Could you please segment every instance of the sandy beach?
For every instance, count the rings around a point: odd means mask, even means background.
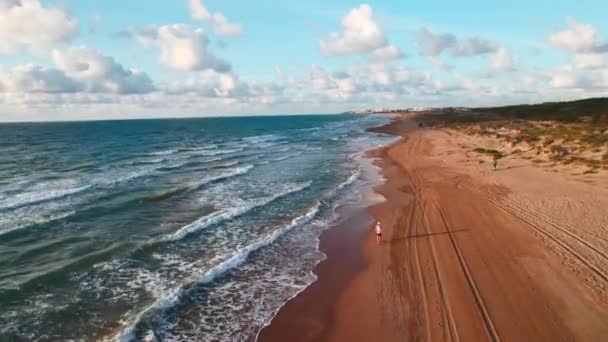
[[[270,325],[261,332],[258,341],[557,341],[601,341],[608,335],[608,214],[608,178],[605,171],[594,174],[576,173],[547,168],[514,157],[501,160],[498,170],[492,172],[488,158],[468,153],[482,139],[449,129],[421,128],[411,116],[396,116],[392,123],[373,131],[401,136],[401,140],[391,146],[374,151],[386,182],[374,190],[387,200],[367,209],[369,214],[357,213],[344,225],[330,230],[321,236],[321,249],[329,257],[314,270],[319,279],[281,309]],[[368,215],[386,227],[383,246],[376,246]]]

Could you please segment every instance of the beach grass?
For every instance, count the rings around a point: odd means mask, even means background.
[[[563,102],[552,102],[530,105],[521,105],[485,108],[472,108],[465,110],[437,110],[419,115],[416,119],[426,126],[453,129],[470,135],[491,138],[495,143],[489,144],[493,147],[476,147],[474,152],[491,156],[496,159],[512,156],[541,163],[547,161],[565,165],[576,164],[589,167],[595,170],[608,167],[608,98],[592,98],[582,100]],[[508,145],[508,149],[495,147]]]

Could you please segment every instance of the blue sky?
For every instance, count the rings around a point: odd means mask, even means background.
[[[608,13],[606,1],[407,1],[305,1],[129,0],[79,1],[0,0],[0,96],[0,121],[126,118],[136,117],[314,113],[328,113],[365,107],[398,107],[452,105],[482,106],[499,104],[605,96],[608,89],[608,24],[602,14]]]

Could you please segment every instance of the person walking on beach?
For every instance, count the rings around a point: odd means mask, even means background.
[[[379,220],[376,224],[375,228],[377,245],[380,246],[382,241],[382,228],[380,223]]]

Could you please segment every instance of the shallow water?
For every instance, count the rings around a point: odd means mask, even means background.
[[[357,199],[358,183],[365,181],[356,154],[394,138],[364,132],[365,128],[385,123],[388,119],[382,116],[304,116],[154,120],[0,125],[0,339],[54,340],[77,339],[111,339],[134,340],[157,338],[165,340],[241,340],[254,337],[280,306],[314,280],[313,268],[324,256],[317,249],[319,233],[337,220],[336,207]]]

